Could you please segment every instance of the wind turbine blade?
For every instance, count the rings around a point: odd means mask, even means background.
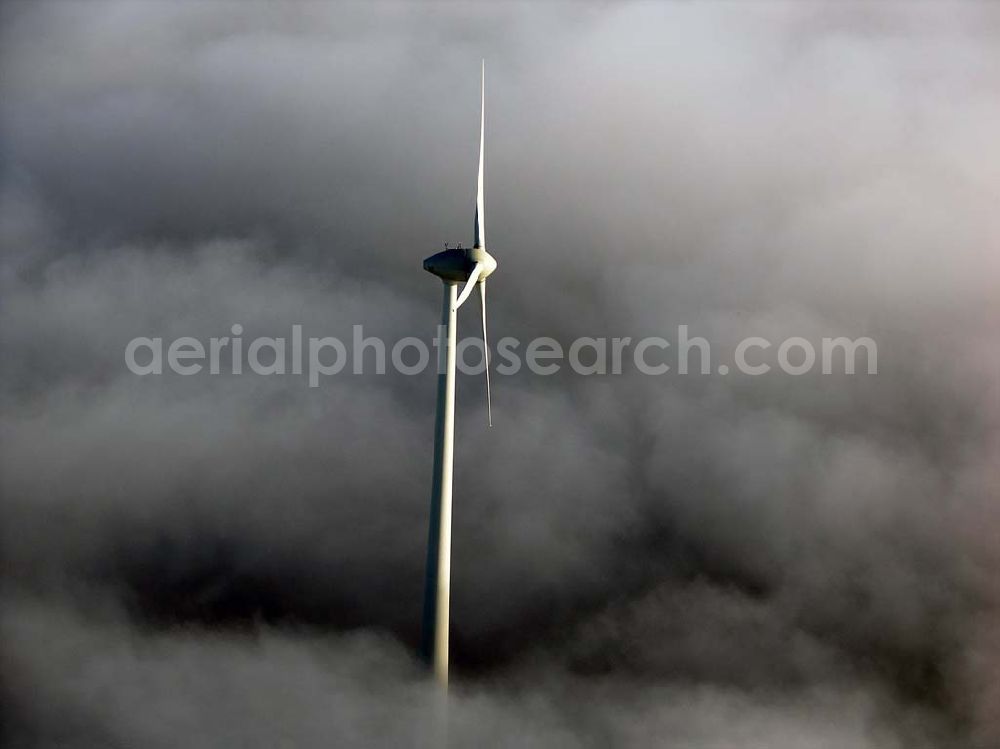
[[[488,416],[489,426],[492,427],[491,403],[490,372],[490,361],[487,334],[486,293],[486,283],[484,279],[478,283],[480,292],[482,324],[485,369],[487,396]]]
[[[470,295],[483,269],[483,264],[477,262],[467,281],[465,286],[456,301],[455,306],[456,309],[460,308]]]
[[[484,208],[484,146],[485,124],[485,60],[483,60],[482,67],[481,100],[481,132],[477,189],[477,195],[474,248],[485,247]]]

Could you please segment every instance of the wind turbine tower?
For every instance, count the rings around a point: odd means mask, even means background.
[[[489,386],[489,357],[486,339],[486,279],[497,269],[497,262],[486,250],[484,218],[485,64],[483,61],[482,78],[480,146],[473,248],[469,249],[453,248],[438,253],[424,260],[423,268],[443,280],[442,325],[446,330],[445,367],[439,372],[435,430],[433,475],[424,600],[422,652],[432,666],[437,681],[446,688],[448,680],[451,538],[457,320],[457,311],[477,285],[480,294],[488,406],[491,421]]]

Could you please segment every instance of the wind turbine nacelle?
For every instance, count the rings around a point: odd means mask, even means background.
[[[483,248],[476,247],[467,249],[455,248],[442,251],[424,260],[423,266],[425,270],[441,278],[447,282],[463,283],[467,281],[476,265],[480,263],[484,266],[479,277],[483,281],[497,269],[497,261]]]
[[[437,253],[424,260],[423,265],[425,270],[439,277],[446,282],[454,282],[459,283],[467,281],[475,265],[475,261],[469,257],[468,250],[455,248],[451,248]]]

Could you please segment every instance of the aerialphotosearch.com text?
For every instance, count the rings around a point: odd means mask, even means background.
[[[644,375],[730,374],[733,369],[743,375],[758,376],[777,371],[794,376],[815,372],[826,374],[877,374],[877,344],[870,338],[824,337],[815,342],[803,337],[790,337],[776,342],[752,335],[737,342],[728,363],[714,360],[712,346],[703,336],[691,336],[687,325],[679,325],[673,342],[661,337],[580,337],[565,345],[550,337],[537,337],[525,343],[513,337],[500,337],[490,355],[490,371],[500,375],[516,375],[524,367],[537,376],[552,376],[565,367],[582,376],[619,375],[629,367]],[[234,324],[229,335],[201,339],[186,336],[167,341],[160,337],[137,337],[128,342],[124,351],[127,369],[139,376],[161,375],[166,371],[185,376],[204,374],[307,375],[309,387],[318,387],[323,378],[341,374],[386,374],[387,366],[404,375],[417,375],[430,366],[432,347],[436,353],[437,372],[443,371],[446,333],[441,325],[430,345],[418,337],[403,337],[389,344],[381,338],[365,336],[363,325],[354,325],[350,345],[335,337],[304,337],[302,325],[292,325],[290,337],[260,337],[244,340],[242,324]],[[486,367],[482,338],[469,337],[459,340],[456,350],[457,369],[466,374],[481,374]]]

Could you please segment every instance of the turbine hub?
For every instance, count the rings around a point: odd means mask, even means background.
[[[479,281],[483,281],[496,270],[498,265],[496,260],[484,247],[475,247],[466,251],[473,268],[477,263],[481,263],[483,267],[480,273]]]

